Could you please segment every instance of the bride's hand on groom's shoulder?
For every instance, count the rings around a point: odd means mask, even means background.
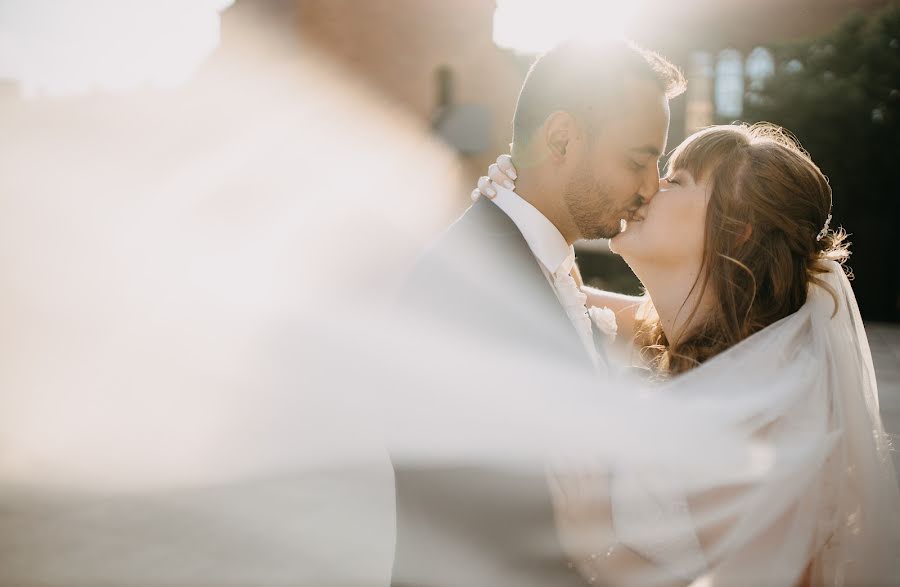
[[[514,181],[517,177],[517,172],[511,160],[511,156],[507,154],[502,154],[497,159],[495,163],[490,165],[488,169],[488,175],[480,177],[477,183],[477,187],[473,190],[471,196],[474,201],[482,196],[492,199],[496,196],[496,190],[491,184],[492,182],[511,190],[515,189]]]

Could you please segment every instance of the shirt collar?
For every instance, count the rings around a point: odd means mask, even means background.
[[[566,273],[570,272],[574,263],[574,249],[566,241],[559,231],[543,214],[513,191],[492,183],[497,193],[491,201],[501,209],[513,222],[517,227],[534,255],[549,273],[556,274],[560,269]]]

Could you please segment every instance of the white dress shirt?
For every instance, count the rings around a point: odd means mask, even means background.
[[[491,201],[501,209],[513,222],[518,228],[547,278],[595,366],[601,366],[594,340],[591,320],[586,307],[587,297],[578,287],[571,274],[575,261],[574,248],[568,244],[557,228],[543,214],[513,191],[492,183],[497,193]]]

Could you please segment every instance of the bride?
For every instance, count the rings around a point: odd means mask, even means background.
[[[831,192],[827,179],[802,148],[778,126],[713,126],[691,136],[675,149],[657,193],[625,222],[621,233],[610,240],[610,249],[626,261],[647,290],[643,297],[626,296],[581,285],[590,306],[613,309],[617,322],[616,354],[627,364],[650,368],[655,393],[677,394],[703,408],[703,415],[745,432],[761,458],[753,466],[727,471],[714,467],[691,473],[556,469],[548,475],[560,539],[569,558],[588,583],[675,585],[880,585],[897,583],[900,504],[887,436],[881,424],[872,359],[859,311],[843,265],[849,255],[845,231],[831,229]],[[497,184],[508,185],[518,176],[510,158],[504,154],[480,181],[473,196],[493,197]],[[696,454],[698,464],[708,455]]]

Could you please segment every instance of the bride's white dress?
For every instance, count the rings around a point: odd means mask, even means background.
[[[775,585],[892,585],[900,582],[900,500],[887,437],[881,423],[876,382],[870,350],[853,292],[841,267],[829,261],[822,285],[812,285],[807,302],[799,311],[770,326],[694,370],[670,382],[652,394],[674,394],[689,404],[697,421],[716,421],[750,441],[748,455],[724,466],[716,444],[694,454],[695,466],[685,472],[684,462],[667,470],[612,470],[602,477],[600,488],[584,489],[591,476],[569,472],[551,475],[562,541],[584,574],[620,584]],[[568,510],[590,511],[586,495],[607,499],[614,543],[591,544],[591,532]],[[623,567],[604,552],[612,545],[646,561],[644,568]]]

